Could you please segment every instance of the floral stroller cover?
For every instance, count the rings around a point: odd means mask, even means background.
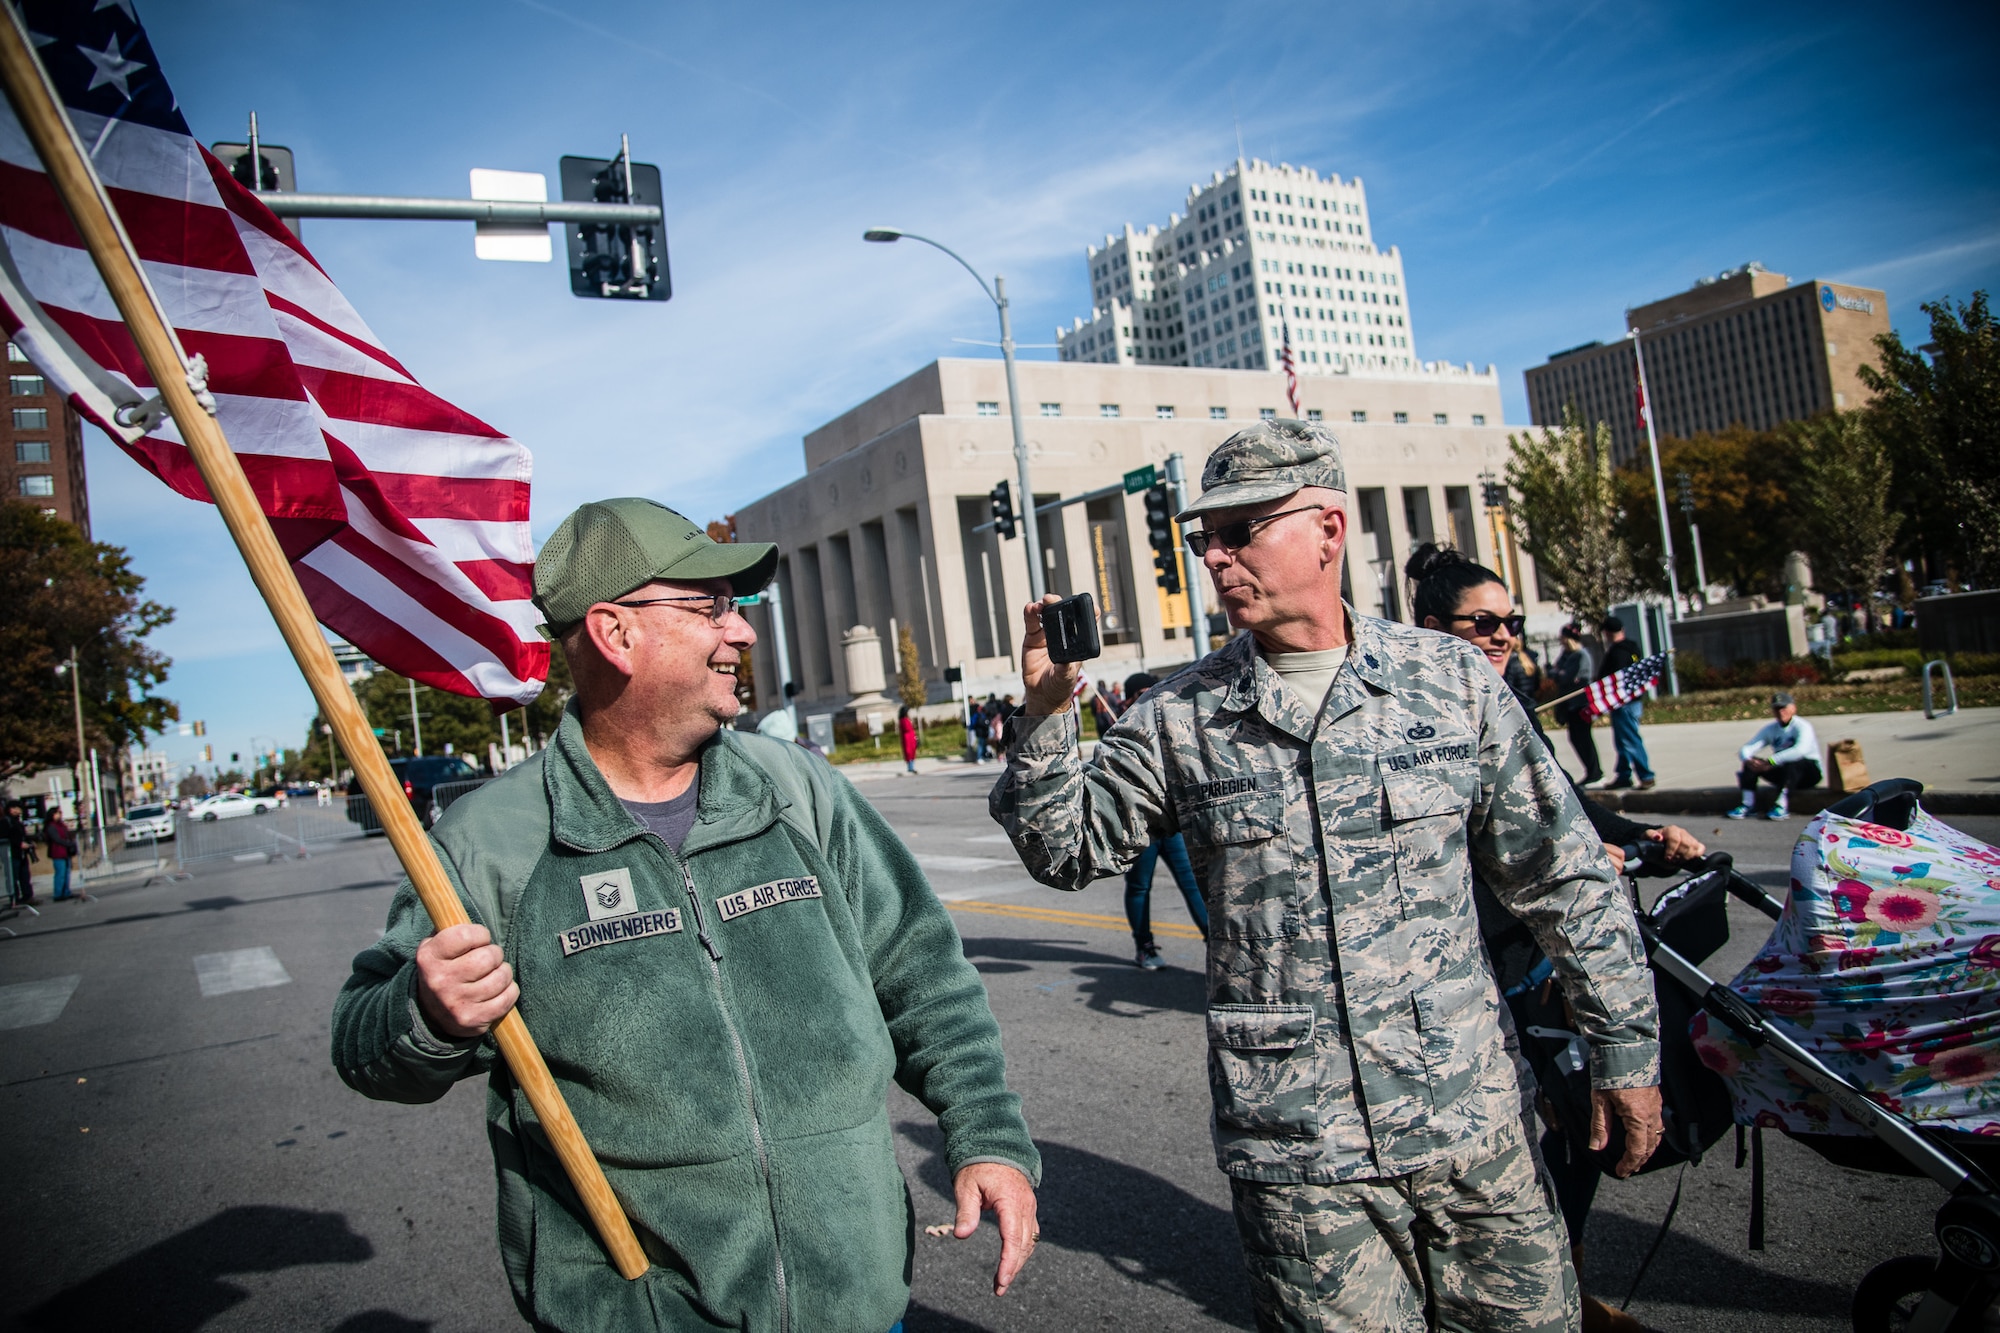
[[[1917,809],[1907,832],[1826,813],[1808,822],[1793,850],[1789,900],[1761,952],[1732,982],[1732,988],[1790,1026],[1802,1044],[1881,1103],[1912,1121],[1964,1132],[2000,1135],[2000,852]],[[1702,1012],[1688,1029],[1702,1058],[1731,1087],[1738,1121],[1800,1133],[1861,1135],[1868,1132],[1770,1056],[1754,1052]]]

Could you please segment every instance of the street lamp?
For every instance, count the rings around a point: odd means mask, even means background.
[[[1042,553],[1017,381],[1009,306],[1004,289],[1004,278],[996,275],[990,288],[982,276],[961,256],[937,241],[893,228],[877,227],[864,231],[864,241],[888,244],[907,238],[932,246],[956,260],[971,274],[997,308],[1010,409],[1019,489],[1022,501],[1019,516],[1028,564],[1029,585],[1032,598],[1038,603],[1044,595]]]

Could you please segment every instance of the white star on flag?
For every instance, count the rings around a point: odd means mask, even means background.
[[[109,8],[116,8],[123,12],[128,20],[136,24],[138,22],[132,0],[97,0],[92,12],[94,13]]]
[[[80,45],[78,49],[95,67],[96,71],[92,76],[86,90],[90,91],[106,85],[114,85],[122,97],[128,101],[131,97],[128,79],[147,67],[144,63],[130,60],[118,49],[117,38],[109,39],[104,51],[98,52]]]

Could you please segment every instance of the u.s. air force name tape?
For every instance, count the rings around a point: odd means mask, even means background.
[[[727,922],[752,912],[784,902],[822,898],[822,893],[816,877],[782,879],[719,897],[715,901],[723,921]]]
[[[669,909],[635,912],[599,921],[593,921],[559,932],[558,938],[563,954],[567,957],[601,945],[680,932],[683,928],[680,909]]]

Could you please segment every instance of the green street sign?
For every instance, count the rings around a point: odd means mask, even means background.
[[[1124,490],[1126,494],[1137,494],[1150,489],[1157,484],[1157,468],[1150,464],[1125,473],[1123,477]]]

